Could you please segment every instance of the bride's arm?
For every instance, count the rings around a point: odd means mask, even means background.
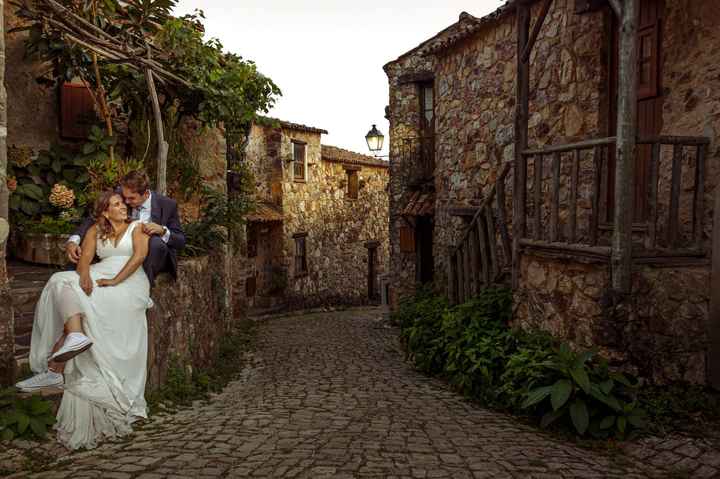
[[[89,273],[90,265],[96,253],[97,233],[97,229],[95,225],[93,225],[88,230],[82,242],[81,251],[81,256],[77,264],[76,270],[80,277],[80,286],[87,295],[91,294],[93,288],[93,284]]]
[[[143,263],[148,254],[150,236],[144,233],[142,228],[138,227],[132,231],[133,249],[133,254],[129,261],[124,266],[120,272],[112,280],[100,280],[96,283],[101,287],[108,286],[114,286],[121,283],[135,272]]]

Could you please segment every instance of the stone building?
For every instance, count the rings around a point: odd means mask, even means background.
[[[457,22],[386,65],[390,91],[390,286],[393,305],[413,292],[417,283],[433,281],[458,301],[468,297],[489,281],[508,282],[514,277],[516,324],[543,328],[579,347],[598,347],[615,362],[659,382],[680,379],[701,383],[717,369],[718,344],[713,344],[720,319],[711,313],[714,302],[712,285],[713,219],[720,154],[717,145],[720,109],[720,35],[715,28],[720,12],[713,3],[696,0],[640,0],[636,42],[638,46],[637,127],[633,205],[632,295],[620,299],[612,287],[611,244],[614,232],[615,144],[618,93],[624,93],[618,79],[618,19],[605,0],[556,0],[549,2],[512,0],[482,19],[462,12]],[[522,65],[529,65],[529,111],[523,121],[521,74]],[[535,25],[546,7],[550,7],[525,48],[529,29],[520,16],[527,9]],[[528,50],[528,62],[517,57]],[[523,130],[530,140],[523,146]]]
[[[261,309],[280,307],[296,308],[335,304],[359,304],[380,299],[378,276],[387,270],[388,250],[387,162],[320,143],[325,130],[278,120],[265,119],[252,127],[245,153],[245,161],[252,173],[255,181],[257,208],[248,218],[246,247],[242,253],[244,266],[235,270],[237,291],[244,291],[248,306]]]

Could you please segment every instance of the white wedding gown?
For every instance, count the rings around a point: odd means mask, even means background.
[[[100,288],[95,284],[90,296],[86,295],[80,287],[78,274],[73,271],[55,273],[49,280],[36,307],[30,354],[30,365],[33,372],[47,371],[47,359],[54,344],[62,334],[64,323],[70,312],[80,312],[84,314],[83,328],[85,333],[93,342],[93,347],[66,362],[64,391],[55,426],[58,440],[67,447],[72,449],[96,447],[99,441],[124,436],[132,431],[131,423],[147,416],[144,394],[147,372],[147,334],[146,311],[152,304],[149,294],[150,288],[145,271],[141,267],[118,286]],[[99,279],[111,279],[117,275],[133,254],[132,232],[138,222],[132,222],[116,246],[109,241],[98,240],[96,252],[101,261],[90,266],[90,275],[94,283]]]

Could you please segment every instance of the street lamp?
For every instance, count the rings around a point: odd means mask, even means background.
[[[384,139],[384,135],[377,129],[375,124],[373,124],[371,129],[365,137],[369,150],[374,153],[381,151],[383,146]]]

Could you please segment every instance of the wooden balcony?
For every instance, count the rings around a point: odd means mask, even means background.
[[[610,137],[563,145],[522,151],[528,169],[525,190],[526,204],[521,205],[527,227],[519,243],[524,246],[535,247],[544,245],[597,255],[610,255],[614,201],[614,173],[611,156],[614,152],[615,138]],[[636,167],[640,170],[636,175],[634,204],[633,249],[640,256],[655,253],[659,255],[690,256],[703,255],[703,205],[706,155],[709,141],[706,137],[664,137],[638,139]]]
[[[417,186],[432,181],[434,176],[435,164],[435,142],[433,136],[406,138],[400,140],[400,154],[403,165],[407,172],[407,183],[411,186]]]
[[[522,154],[526,161],[525,184],[517,187],[518,172],[509,164],[505,165],[470,223],[460,234],[460,240],[448,250],[447,263],[449,298],[454,303],[466,301],[489,285],[505,281],[510,271],[517,272],[517,262],[521,252],[532,252],[561,257],[610,263],[613,228],[612,210],[614,201],[612,159],[616,138],[610,137],[563,145],[524,150]],[[703,234],[705,163],[709,142],[708,138],[663,136],[638,140],[637,158],[642,167],[642,184],[636,185],[635,203],[643,206],[636,211],[633,238],[632,259],[634,263],[650,263],[706,261],[706,239]],[[522,213],[520,218],[513,218],[513,211]],[[526,201],[520,205],[515,202],[524,197]],[[525,191],[512,191],[513,186]]]

